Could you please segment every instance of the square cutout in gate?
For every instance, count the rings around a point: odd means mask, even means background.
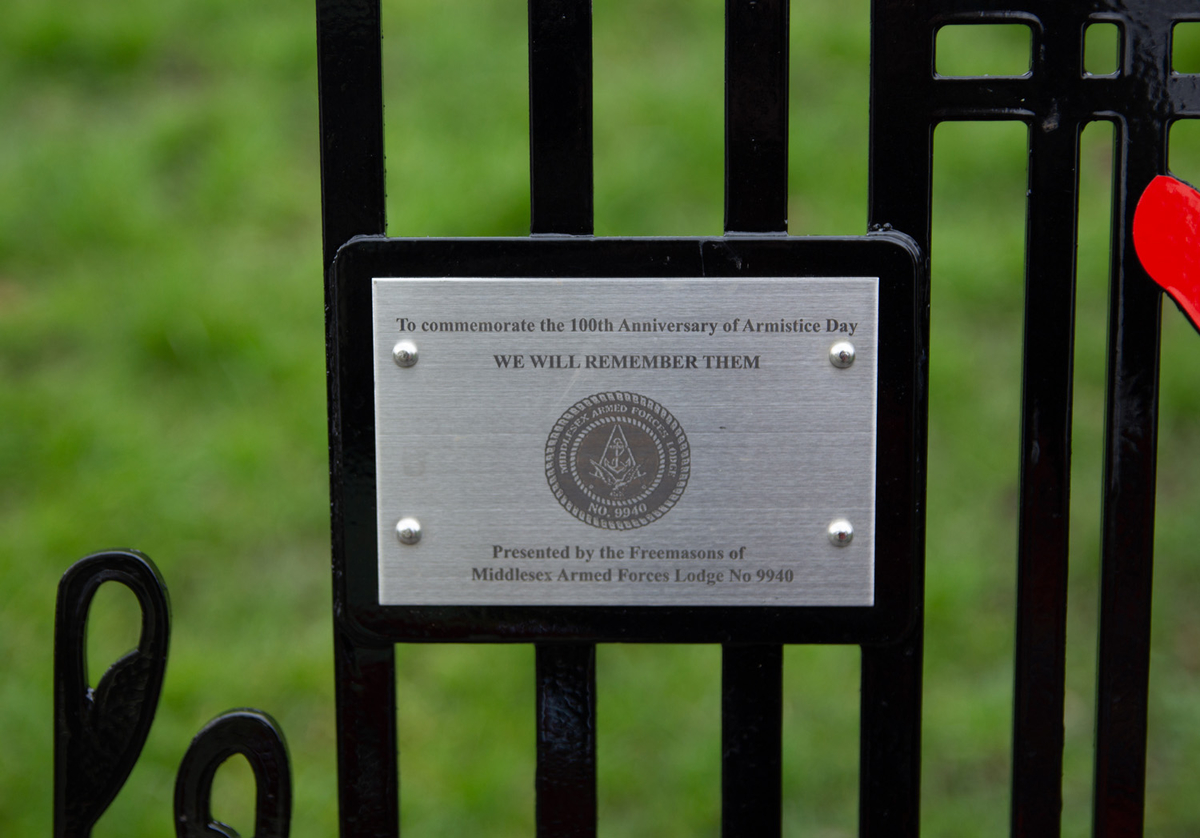
[[[1111,77],[1119,75],[1122,64],[1122,35],[1120,27],[1116,23],[1106,22],[1088,23],[1084,33],[1084,62],[1083,67],[1084,75],[1100,77],[1106,76]]]
[[[1171,175],[1193,185],[1200,184],[1200,119],[1180,119],[1171,123],[1169,131],[1168,160],[1168,170]]]
[[[1171,51],[1171,62],[1173,72],[1177,74],[1200,74],[1200,21],[1183,21],[1175,24],[1172,30]]]
[[[941,77],[1020,77],[1030,74],[1032,66],[1032,31],[1029,25],[1023,24],[954,24],[942,26],[937,30],[935,46],[935,75]]]

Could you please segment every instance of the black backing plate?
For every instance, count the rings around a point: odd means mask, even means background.
[[[556,640],[621,642],[881,643],[901,637],[917,613],[919,503],[925,492],[918,484],[915,441],[926,411],[927,348],[922,344],[928,304],[919,297],[926,260],[909,238],[892,232],[859,237],[590,238],[552,237],[501,239],[394,239],[360,236],[340,248],[333,269],[334,294],[327,324],[330,375],[334,601],[338,624],[362,642],[526,642]],[[679,606],[379,606],[378,583],[371,281],[375,277],[659,277],[880,276],[876,516],[876,602],[871,607]]]

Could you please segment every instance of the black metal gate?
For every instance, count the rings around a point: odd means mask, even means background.
[[[1089,121],[1112,122],[1116,133],[1094,819],[1096,836],[1141,835],[1145,768],[1158,395],[1160,291],[1146,276],[1132,248],[1133,203],[1156,176],[1166,172],[1168,132],[1175,119],[1200,116],[1200,78],[1172,71],[1172,36],[1177,22],[1200,20],[1200,10],[1185,0],[927,0],[873,0],[872,27],[869,230],[905,233],[927,255],[931,238],[932,136],[936,124],[957,120],[1020,120],[1028,126],[1029,146],[1017,626],[1011,811],[1013,835],[1050,836],[1060,833],[1077,220],[1080,134]],[[393,638],[364,632],[347,615],[346,561],[355,464],[342,461],[347,438],[362,431],[342,423],[348,395],[337,391],[338,333],[331,313],[329,351],[341,832],[348,836],[387,836],[399,833]],[[348,240],[386,232],[379,0],[317,0],[327,311],[339,307],[334,258]],[[535,237],[591,237],[593,229],[591,3],[584,0],[529,0],[531,234]],[[727,236],[785,237],[787,232],[788,0],[726,0],[725,228]],[[918,594],[915,625],[898,641],[862,645],[860,835],[893,836],[918,834],[923,643]],[[539,836],[596,834],[595,647],[564,626],[547,626],[537,650],[537,832]],[[782,645],[761,639],[723,645],[723,835],[767,836],[780,834]],[[935,70],[935,37],[945,25],[1026,24],[1032,32],[1032,68],[1014,77],[942,77]],[[925,380],[920,380],[913,426],[915,587],[920,590],[925,450]],[[1084,31],[1094,23],[1116,24],[1122,39],[1117,72],[1099,77],[1085,72]],[[99,816],[72,814],[61,796],[57,809],[63,824]],[[928,321],[923,316],[916,346],[927,347]],[[918,288],[921,312],[927,310],[930,288]],[[154,586],[128,567],[140,591]],[[60,732],[75,712],[59,707]]]

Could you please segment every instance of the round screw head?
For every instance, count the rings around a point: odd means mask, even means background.
[[[414,366],[418,360],[418,350],[416,346],[412,341],[406,340],[402,340],[395,344],[393,348],[393,358],[396,364],[401,367],[406,368]]]
[[[397,537],[402,544],[409,545],[415,545],[421,540],[421,525],[417,519],[410,517],[406,517],[399,520],[396,526]]]
[[[854,345],[848,341],[838,341],[830,347],[830,361],[833,366],[842,369],[848,368],[854,363],[856,351]]]
[[[850,522],[845,519],[836,519],[829,524],[827,531],[830,542],[835,546],[840,547],[844,547],[850,544],[853,538],[853,528]]]

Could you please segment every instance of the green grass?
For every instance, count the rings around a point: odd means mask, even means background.
[[[297,838],[336,834],[314,13],[310,5],[267,0],[136,0],[116,5],[9,0],[0,37],[0,546],[0,835],[47,834],[51,810],[51,660],[55,583],[72,560],[103,547],[134,546],[152,555],[170,585],[174,615],[171,658],[156,723],[134,775],[95,831],[96,836],[170,835],[173,775],[192,735],[220,710],[255,705],[280,719],[292,750]],[[935,171],[923,830],[929,837],[1007,834],[1020,383],[1026,130],[1016,122],[939,127]],[[524,3],[479,0],[458,4],[392,0],[385,5],[389,231],[394,235],[524,235],[528,226]],[[719,234],[722,216],[722,3],[717,0],[606,0],[595,7],[596,225],[598,234]],[[533,830],[533,654],[529,646],[398,648],[402,810],[406,835],[530,835]],[[606,836],[717,835],[719,823],[719,650],[713,647],[600,647],[599,654],[600,831]],[[1169,302],[1164,313],[1158,533],[1147,820],[1149,834],[1180,837],[1200,832],[1191,784],[1200,754],[1200,552],[1200,340]],[[1064,820],[1068,837],[1088,834],[1104,386],[1111,129],[1097,124],[1084,134]],[[857,234],[866,226],[868,2],[822,0],[792,9],[790,227],[794,234]],[[850,836],[856,833],[858,649],[790,648],[786,656],[784,815],[788,835]],[[131,596],[107,586],[97,600],[88,648],[97,669],[129,647],[136,633]],[[215,811],[249,835],[252,805],[246,764],[232,761],[219,772]],[[1200,183],[1200,122],[1176,127],[1171,168]],[[1002,57],[1011,45],[1002,39],[971,49]]]

